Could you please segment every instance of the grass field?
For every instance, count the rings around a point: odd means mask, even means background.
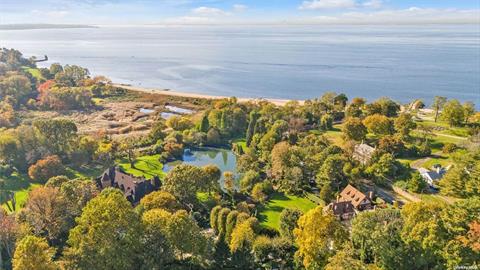
[[[446,135],[449,135],[461,137],[467,137],[469,136],[467,128],[463,127],[450,127],[448,123],[439,120],[438,122],[434,122],[433,120],[421,120],[423,121],[418,121],[417,124],[426,126],[431,127],[439,127],[443,129],[444,130],[439,131],[435,131],[435,133]]]
[[[132,168],[127,160],[122,160],[119,164],[125,172],[139,177],[142,176],[148,179],[150,179],[156,176],[162,177],[166,174],[163,171],[163,164],[159,160],[160,155],[153,155],[151,156],[143,156],[137,158],[135,164],[135,168]]]
[[[29,73],[38,80],[43,80],[44,78],[41,73],[39,69],[27,67],[26,65],[25,67],[24,65],[23,70]]]
[[[22,208],[27,200],[29,192],[36,187],[42,186],[41,184],[32,182],[27,175],[17,173],[13,173],[11,177],[4,177],[1,179],[5,180],[5,188],[6,190],[15,192],[16,205],[17,209]],[[65,175],[70,179],[79,178],[94,178],[98,176],[103,172],[104,168],[99,166],[82,166],[81,168],[77,168],[67,167]],[[2,204],[3,208],[8,211],[8,209],[3,201]]]
[[[16,173],[11,176],[2,178],[5,182],[5,190],[11,191],[15,192],[15,196],[16,204],[17,209],[21,208],[25,203],[27,199],[28,193],[29,191],[38,186],[41,185],[33,183],[29,180],[28,176]],[[6,206],[5,202],[2,202],[2,207],[8,211],[8,207]]]
[[[71,179],[80,178],[95,178],[101,175],[106,168],[105,168],[101,166],[92,166],[88,165],[90,166],[83,166],[79,168],[67,167],[66,171],[66,176]]]
[[[290,208],[295,208],[305,212],[317,206],[316,204],[307,198],[277,193],[272,196],[270,200],[260,211],[259,215],[259,219],[262,225],[268,227],[273,228],[278,230],[279,226],[279,222],[280,214],[283,209]]]

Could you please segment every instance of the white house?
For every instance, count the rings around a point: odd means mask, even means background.
[[[354,149],[353,158],[363,164],[367,164],[371,159],[374,152],[375,152],[375,148],[368,145],[369,144],[362,143],[361,144],[355,145]]]
[[[447,171],[448,168],[443,168],[439,166],[433,168],[433,170],[429,170],[424,168],[419,168],[418,170],[420,174],[423,178],[431,187],[435,187],[436,185],[442,178]]]

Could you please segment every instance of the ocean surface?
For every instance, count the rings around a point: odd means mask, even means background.
[[[313,26],[159,26],[137,27],[103,27],[92,29],[0,30],[0,46],[19,49],[27,56],[41,57],[46,54],[51,60],[42,66],[56,62],[81,65],[88,68],[92,74],[108,76],[116,82],[138,86],[226,96],[293,99],[305,99],[318,97],[327,91],[344,92],[350,97],[360,96],[372,100],[385,96],[404,103],[421,97],[427,104],[437,95],[475,102],[478,108],[480,104],[480,25],[390,26],[344,26],[317,25]]]

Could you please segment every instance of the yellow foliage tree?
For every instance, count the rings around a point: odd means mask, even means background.
[[[341,223],[332,215],[325,215],[320,206],[309,211],[298,219],[298,228],[294,229],[295,241],[298,246],[298,250],[295,255],[303,264],[306,269],[309,270],[323,269],[329,257],[335,254],[336,251],[348,237],[347,231]]]
[[[256,235],[255,230],[256,226],[258,226],[258,221],[255,217],[251,217],[245,221],[238,224],[237,225],[232,232],[230,244],[229,246],[232,253],[239,251],[250,250],[255,240]]]
[[[50,270],[59,269],[57,265],[53,262],[52,258],[55,253],[55,249],[50,247],[45,239],[36,236],[28,235],[19,241],[15,250],[13,261],[13,270],[28,270],[35,269]]]

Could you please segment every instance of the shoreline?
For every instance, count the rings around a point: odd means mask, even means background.
[[[195,98],[217,100],[219,99],[232,98],[227,96],[212,95],[196,93],[188,92],[183,92],[172,90],[168,90],[157,88],[149,88],[134,86],[115,83],[112,83],[113,86],[126,89],[126,90],[146,93],[153,94],[157,94],[161,95],[178,97]],[[244,98],[236,97],[239,102],[256,102],[264,100],[269,102],[278,106],[283,106],[291,101],[297,101],[301,104],[303,104],[304,100],[277,99],[273,98]]]

